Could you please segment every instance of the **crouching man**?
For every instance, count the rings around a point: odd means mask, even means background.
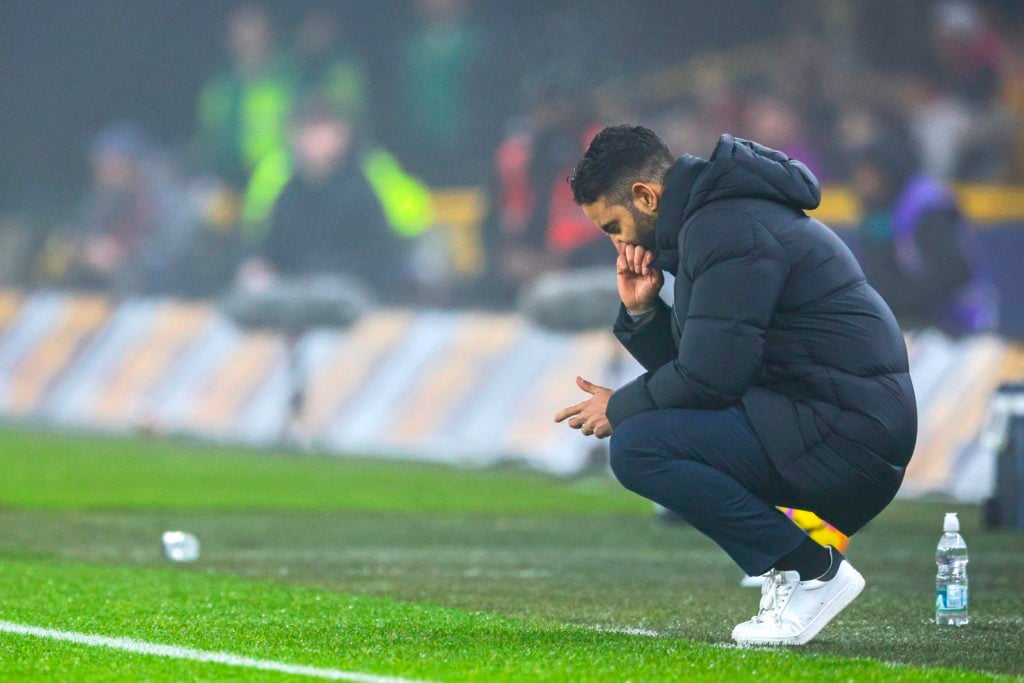
[[[655,133],[642,127],[620,126],[605,129],[592,142],[570,179],[575,200],[618,249],[618,285],[623,305],[614,327],[615,335],[648,372],[615,391],[577,380],[590,399],[560,411],[555,419],[598,438],[611,436],[611,467],[623,486],[675,512],[722,547],[749,576],[767,573],[758,615],[736,626],[731,637],[740,644],[802,644],[808,642],[861,592],[865,580],[835,548],[819,546],[775,506],[811,510],[851,536],[887,506],[898,490],[916,441],[917,417],[904,340],[889,307],[868,283],[852,253],[830,229],[804,213],[820,203],[820,186],[805,165],[756,143],[723,135],[708,161],[688,155],[676,160]],[[659,296],[665,270],[675,275],[673,307]]]

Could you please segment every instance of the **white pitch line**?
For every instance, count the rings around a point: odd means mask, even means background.
[[[223,652],[207,651],[176,646],[153,643],[126,638],[109,637],[19,624],[0,620],[0,632],[43,638],[148,655],[219,664],[331,680],[349,681],[355,683],[418,683],[409,679],[322,668],[251,658]]]
[[[583,627],[597,632],[619,634],[652,637],[659,637],[663,634],[657,631],[638,627],[621,627],[598,625],[583,625]],[[578,626],[576,625],[570,624],[570,626]]]

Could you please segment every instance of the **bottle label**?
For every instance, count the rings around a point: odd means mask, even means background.
[[[968,599],[968,590],[966,585],[950,584],[936,589],[936,609],[942,611],[961,611],[967,609]]]

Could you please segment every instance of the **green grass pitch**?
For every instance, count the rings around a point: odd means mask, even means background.
[[[251,452],[183,443],[48,435],[21,431],[0,431],[0,621],[237,655],[290,664],[431,681],[921,680],[983,680],[1024,674],[1024,534],[985,532],[971,506],[929,502],[898,502],[854,539],[848,555],[868,580],[866,592],[809,646],[793,651],[741,650],[728,646],[731,626],[754,613],[759,594],[737,586],[741,574],[718,548],[692,530],[657,526],[648,505],[602,475],[563,482],[509,468],[475,471],[403,463]],[[0,679],[118,680],[301,680],[294,675],[142,654],[0,632]],[[931,624],[935,547],[945,510],[958,509],[971,553],[972,624],[959,630]],[[169,528],[197,533],[204,547],[198,563],[174,566],[161,557],[158,536]]]

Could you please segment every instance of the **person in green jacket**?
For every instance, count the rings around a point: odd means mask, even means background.
[[[228,184],[238,189],[245,187],[252,169],[268,156],[287,148],[287,123],[294,101],[298,78],[288,60],[275,52],[271,22],[265,10],[253,5],[242,5],[232,12],[228,20],[229,64],[207,83],[200,94],[199,103],[200,141],[214,172]]]
[[[419,21],[410,35],[400,43],[397,50],[400,68],[397,90],[401,124],[399,132],[402,158],[417,173],[438,185],[465,185],[477,182],[486,156],[475,152],[487,136],[484,130],[489,119],[481,116],[481,103],[496,96],[486,63],[488,54],[485,48],[488,37],[480,24],[472,20],[465,0],[417,0],[414,5]]]

